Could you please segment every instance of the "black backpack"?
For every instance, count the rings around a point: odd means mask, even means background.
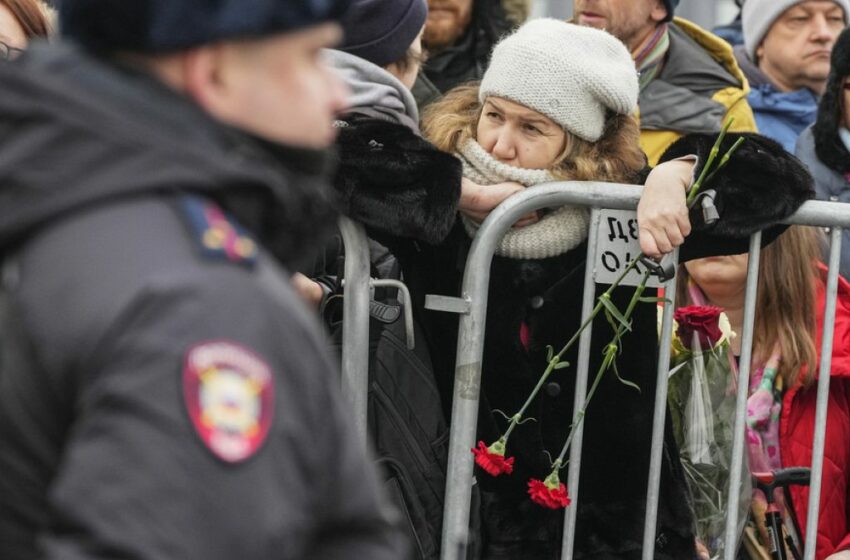
[[[424,336],[418,324],[414,322],[415,349],[407,347],[403,305],[398,299],[395,289],[382,288],[376,290],[370,305],[368,418],[370,441],[384,476],[386,491],[400,512],[414,548],[414,558],[418,560],[437,560],[439,556],[447,466],[449,432]],[[343,291],[335,287],[323,309],[323,316],[337,348],[341,348]],[[391,256],[386,260],[373,263],[373,272],[382,277],[399,278]],[[333,268],[340,271],[344,270],[340,259]]]

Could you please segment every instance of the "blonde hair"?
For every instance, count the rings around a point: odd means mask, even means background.
[[[803,226],[791,226],[761,253],[753,344],[753,357],[761,362],[767,360],[774,347],[778,345],[781,355],[779,371],[787,388],[799,382],[806,386],[811,384],[818,361],[816,346],[816,290],[821,281],[817,263],[820,258],[823,237],[819,229]],[[677,307],[691,304],[688,288],[691,278],[683,264],[679,269],[677,284]],[[799,379],[803,368],[807,368],[805,378]]]
[[[632,182],[638,172],[646,167],[646,158],[639,145],[640,132],[636,120],[630,115],[610,114],[602,138],[594,143],[588,142],[565,130],[566,140],[564,149],[549,171],[562,180],[571,180],[621,182]],[[476,136],[476,129],[483,107],[479,99],[479,83],[472,83],[457,87],[449,92],[440,100],[430,105],[423,113],[422,130],[425,137],[441,150],[452,153],[457,152],[461,142]]]

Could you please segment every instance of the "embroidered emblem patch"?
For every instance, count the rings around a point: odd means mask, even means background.
[[[186,354],[183,376],[183,386],[185,403],[194,426],[205,445],[219,458],[231,464],[246,460],[259,450],[267,436],[273,415],[274,403],[274,388],[271,369],[263,359],[243,346],[227,341],[210,341],[193,346]]]

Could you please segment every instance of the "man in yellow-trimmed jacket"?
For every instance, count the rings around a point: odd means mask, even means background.
[[[662,153],[683,134],[699,132],[716,133],[728,118],[735,118],[731,130],[740,132],[757,131],[755,120],[747,99],[749,87],[729,45],[721,39],[689,21],[672,16],[678,0],[574,0],[574,21],[579,24],[605,29],[619,38],[630,49],[640,76],[639,118],[641,129],[641,144],[652,166],[656,164]]]

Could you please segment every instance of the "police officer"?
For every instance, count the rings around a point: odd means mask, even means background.
[[[403,559],[405,546],[383,509],[376,477],[337,394],[338,380],[309,315],[292,292],[285,266],[313,246],[329,216],[322,198],[326,146],[332,142],[332,118],[344,105],[344,90],[321,64],[319,52],[340,40],[338,20],[347,0],[220,0],[63,0],[60,13],[65,42],[35,47],[15,63],[0,66],[0,262],[0,559],[278,559]]]

